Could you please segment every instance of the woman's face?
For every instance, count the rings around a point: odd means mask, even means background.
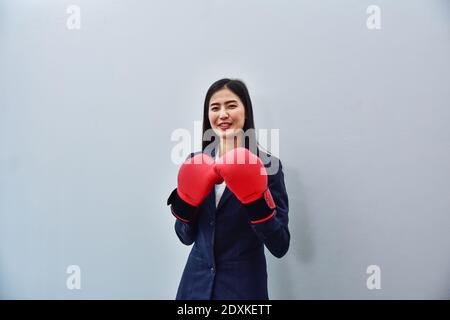
[[[226,138],[234,135],[236,130],[243,129],[245,121],[245,108],[239,97],[230,90],[226,88],[223,88],[212,95],[210,99],[208,115],[209,115],[209,120],[212,128],[217,135],[222,138]]]

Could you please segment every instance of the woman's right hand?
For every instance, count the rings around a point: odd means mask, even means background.
[[[197,208],[204,200],[211,191],[214,184],[218,184],[223,182],[223,178],[215,171],[215,161],[208,155],[202,153],[194,156],[186,160],[181,166],[178,175],[178,187],[173,191],[168,200],[168,204],[171,204],[172,213],[173,213],[175,217],[185,222],[191,222],[195,215]]]
[[[215,184],[223,183],[223,178],[215,171],[215,161],[208,155],[201,153],[185,161],[181,166],[178,175],[178,195],[185,201],[193,206],[197,206],[202,203],[209,193],[214,185]]]

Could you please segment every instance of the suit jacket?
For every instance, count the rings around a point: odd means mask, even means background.
[[[189,224],[183,222],[177,219],[175,223],[175,230],[178,237],[183,244],[188,245],[194,244],[187,260],[175,299],[180,300],[203,299],[201,300],[218,299],[222,300],[231,299],[249,299],[264,300],[268,299],[266,260],[264,250],[264,245],[276,258],[281,258],[289,250],[290,234],[288,228],[288,197],[285,185],[281,162],[276,158],[260,151],[260,158],[272,159],[271,163],[265,164],[266,168],[278,160],[278,169],[276,173],[268,176],[268,184],[276,206],[276,215],[269,220],[258,224],[251,224],[245,208],[229,189],[225,188],[217,208],[215,204],[215,192],[214,187],[198,209],[197,219]],[[214,156],[214,150],[210,155]]]

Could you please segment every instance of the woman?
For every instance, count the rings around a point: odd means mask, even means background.
[[[196,299],[268,299],[266,262],[264,246],[276,257],[281,258],[289,248],[290,236],[288,228],[288,200],[281,163],[277,158],[261,151],[257,146],[254,129],[252,103],[245,84],[239,80],[221,79],[212,84],[206,95],[204,108],[202,152],[193,154],[182,164],[178,176],[178,188],[173,191],[168,200],[172,212],[177,219],[175,223],[175,231],[181,242],[187,245],[194,244],[187,261],[178,290],[176,298],[181,300]],[[214,143],[210,143],[204,138],[209,136],[214,139]],[[275,163],[277,171],[272,170]],[[263,163],[262,159],[271,160]]]

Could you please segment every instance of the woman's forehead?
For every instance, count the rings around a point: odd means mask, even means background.
[[[221,103],[238,102],[240,101],[239,97],[230,90],[225,88],[216,92],[212,95],[210,100],[210,104],[217,103]]]

